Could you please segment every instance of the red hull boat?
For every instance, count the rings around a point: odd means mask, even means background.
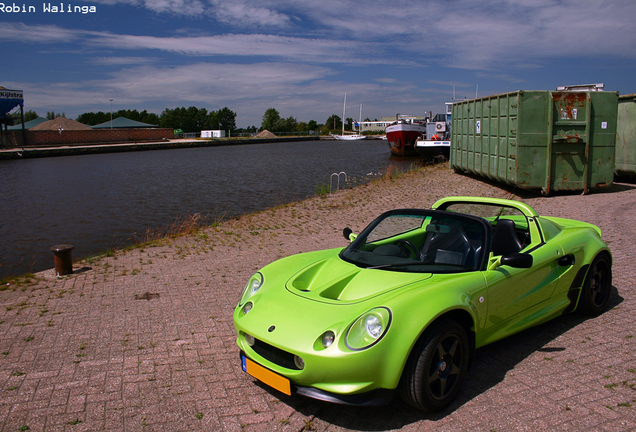
[[[425,123],[415,122],[409,122],[403,119],[400,119],[386,127],[386,136],[390,150],[393,155],[404,156],[417,156],[416,141],[425,137],[426,135],[426,127]]]

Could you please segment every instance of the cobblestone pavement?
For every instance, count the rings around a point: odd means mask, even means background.
[[[264,388],[241,371],[231,313],[249,276],[261,266],[292,253],[346,245],[340,233],[346,224],[357,232],[382,211],[397,207],[428,207],[442,195],[512,196],[511,190],[453,173],[442,165],[319,198],[248,215],[196,233],[78,263],[72,276],[55,278],[51,270],[28,280],[17,278],[0,291],[0,428],[4,431],[29,430],[66,431],[184,431],[195,430],[248,431],[342,431],[349,430],[460,431],[563,430],[616,431],[636,430],[636,328],[635,275],[636,185],[622,182],[598,193],[538,197],[527,193],[516,197],[535,207],[539,213],[583,220],[599,225],[614,255],[613,286],[610,309],[597,318],[568,315],[478,350],[475,362],[456,401],[444,412],[430,416],[410,409],[397,400],[382,408],[345,407],[277,393]]]

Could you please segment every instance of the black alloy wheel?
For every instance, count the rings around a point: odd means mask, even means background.
[[[607,254],[603,253],[597,256],[591,264],[583,286],[577,310],[588,315],[597,315],[603,312],[606,307],[610,297],[612,281],[612,275],[610,259]]]
[[[469,356],[469,343],[464,328],[454,320],[446,319],[434,325],[431,329],[427,330],[414,349],[405,367],[400,385],[401,395],[405,402],[420,410],[432,412],[441,410],[447,407],[457,394],[465,377]]]

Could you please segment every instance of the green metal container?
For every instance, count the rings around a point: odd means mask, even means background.
[[[606,187],[612,183],[614,174],[618,96],[617,92],[537,91],[519,91],[453,103],[450,167],[458,171],[465,171],[526,189],[540,189],[543,194],[565,190],[582,190],[585,194],[592,188]]]
[[[618,115],[617,124],[615,164],[616,173],[622,175],[636,175],[636,94],[630,94],[624,95],[618,97]]]

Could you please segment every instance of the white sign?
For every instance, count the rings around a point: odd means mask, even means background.
[[[481,132],[481,123],[478,119],[475,123],[476,134],[480,134]]]
[[[21,90],[16,90],[0,89],[0,99],[23,99],[23,91]]]
[[[607,129],[607,124],[608,126],[607,122],[602,122],[601,124],[601,128],[603,129]]]

